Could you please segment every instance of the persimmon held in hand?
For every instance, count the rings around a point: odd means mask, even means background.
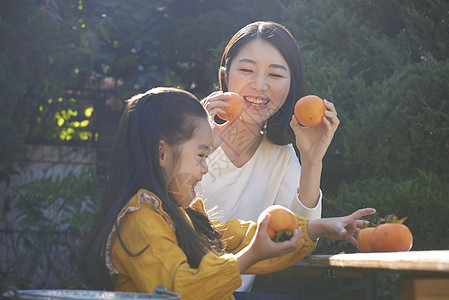
[[[227,92],[224,94],[229,94],[231,97],[228,99],[223,101],[229,103],[229,107],[220,108],[226,112],[224,114],[220,113],[216,114],[222,119],[225,120],[232,121],[238,118],[242,114],[244,107],[244,102],[241,96],[235,93],[231,92]]]
[[[309,127],[313,127],[319,125],[322,121],[326,108],[323,100],[319,97],[315,95],[308,95],[299,99],[295,105],[294,109],[294,113],[299,123],[304,126]]]
[[[406,219],[399,219],[394,215],[389,215],[388,217],[379,221],[376,227],[368,227],[361,230],[357,236],[358,247],[361,252],[386,252],[409,251],[413,244],[413,237],[411,232],[406,225],[402,224]]]
[[[293,235],[295,229],[298,228],[298,222],[296,217],[294,213],[289,209],[285,207],[278,205],[273,205],[267,209],[268,214],[270,217],[270,221],[267,228],[267,231],[270,237],[273,241],[280,242],[290,240]]]

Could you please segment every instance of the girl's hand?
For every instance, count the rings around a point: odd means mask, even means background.
[[[267,214],[262,214],[259,218],[257,231],[251,243],[254,249],[257,256],[261,260],[281,256],[285,254],[295,250],[298,246],[300,242],[302,234],[302,229],[298,227],[295,231],[291,239],[287,241],[281,242],[274,242],[268,234],[267,230],[270,220],[270,216]]]
[[[229,106],[229,103],[225,102],[231,96],[221,91],[217,91],[212,93],[201,101],[201,103],[206,110],[208,114],[212,121],[212,127],[213,127],[214,135],[213,143],[212,147],[212,151],[219,147],[222,141],[223,141],[224,135],[240,121],[240,118],[233,121],[228,121],[224,124],[220,125],[214,122],[213,121],[215,117],[218,113],[224,114],[225,112],[222,108]]]
[[[267,232],[270,216],[262,213],[259,218],[257,230],[250,244],[246,247],[236,254],[237,263],[242,274],[247,269],[256,263],[262,260],[280,256],[295,250],[298,246],[300,242],[302,234],[302,230],[299,228],[295,230],[293,236],[289,241],[277,242],[272,241]]]
[[[365,209],[360,209],[347,216],[342,217],[326,218],[318,219],[309,221],[307,225],[307,231],[310,239],[316,240],[320,237],[325,237],[334,240],[346,240],[356,247],[357,247],[357,242],[353,235],[358,235],[358,233],[367,221],[363,220],[360,220],[361,217],[375,213],[375,208],[363,208]]]
[[[317,163],[321,162],[333,138],[335,132],[339,126],[340,120],[338,119],[336,110],[334,106],[331,102],[324,100],[325,106],[326,106],[325,115],[321,124],[313,127],[302,127],[294,115],[292,117],[290,125],[295,134],[296,140],[296,145],[300,152],[301,158],[301,162],[307,161],[313,163]]]

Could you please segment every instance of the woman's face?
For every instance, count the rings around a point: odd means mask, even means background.
[[[180,145],[174,146],[168,145],[162,140],[159,147],[160,157],[160,162],[169,191],[178,205],[183,208],[187,208],[196,196],[194,189],[197,183],[201,180],[203,175],[207,173],[208,169],[206,159],[211,150],[212,140],[212,130],[209,122],[205,119],[199,119],[196,123],[196,127],[191,138]]]
[[[289,92],[290,86],[291,75],[289,67],[286,61],[278,49],[271,44],[261,39],[256,39],[249,42],[243,46],[232,60],[226,77],[228,90],[239,94],[244,98],[246,106],[241,119],[246,122],[262,125],[270,117],[283,105]]]

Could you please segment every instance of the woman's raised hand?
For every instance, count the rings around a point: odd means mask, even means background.
[[[302,127],[294,115],[292,117],[290,125],[295,134],[296,140],[296,145],[300,152],[302,164],[306,160],[312,163],[316,163],[321,162],[328,148],[339,125],[340,121],[337,116],[337,113],[335,107],[331,102],[324,100],[325,106],[326,106],[325,115],[321,124],[313,127]]]
[[[212,127],[213,127],[214,135],[213,143],[212,147],[212,151],[219,147],[224,137],[228,130],[234,127],[240,120],[240,117],[233,121],[228,121],[225,123],[220,125],[214,122],[213,121],[215,117],[218,113],[224,114],[225,112],[222,108],[230,106],[225,100],[229,99],[230,95],[225,93],[221,91],[217,91],[212,93],[201,101],[201,103],[207,112],[212,121]]]
[[[213,117],[218,114],[216,113],[220,113],[224,114],[226,112],[221,108],[225,107],[228,107],[230,103],[224,102],[231,97],[227,94],[221,91],[217,91],[212,93],[210,95],[205,98],[201,100],[201,103],[211,117]]]

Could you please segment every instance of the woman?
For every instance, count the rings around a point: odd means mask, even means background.
[[[219,73],[220,91],[212,93],[201,102],[212,117],[223,111],[222,108],[227,106],[225,101],[229,96],[224,92],[234,92],[242,96],[246,105],[240,120],[214,126],[215,135],[219,138],[216,149],[208,158],[209,172],[197,188],[198,196],[205,200],[206,209],[214,212],[214,216],[223,222],[230,219],[256,220],[257,216],[269,205],[278,204],[291,208],[294,212],[311,219],[321,218],[321,196],[320,184],[323,158],[339,124],[336,111],[332,103],[325,101],[326,109],[322,124],[307,129],[301,126],[293,115],[295,102],[306,94],[306,85],[305,70],[300,51],[294,37],[282,26],[273,22],[255,22],[244,27],[235,34],[226,47],[221,60]],[[251,287],[253,278],[242,289],[247,290]],[[300,163],[293,147],[294,142],[298,150]]]

